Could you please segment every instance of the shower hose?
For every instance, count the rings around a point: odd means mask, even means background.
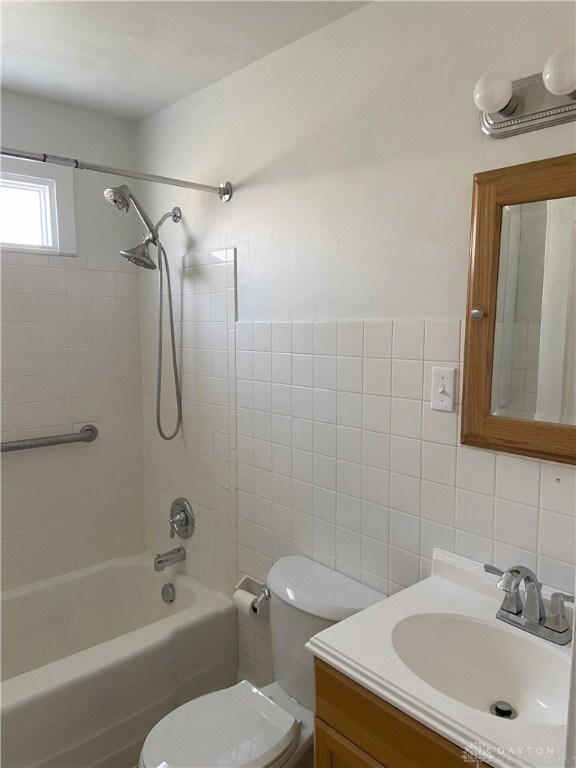
[[[156,400],[156,423],[159,434],[165,440],[172,440],[177,434],[180,428],[182,420],[182,413],[181,394],[177,361],[173,313],[171,284],[169,266],[166,252],[159,239],[156,245],[158,253],[159,287],[159,307],[158,340]],[[167,291],[172,359],[172,364],[177,412],[177,418],[174,430],[170,435],[163,431],[161,420],[162,367],[163,355],[163,305],[164,267],[166,273]]]

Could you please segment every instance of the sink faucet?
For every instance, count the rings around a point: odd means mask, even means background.
[[[178,547],[162,554],[157,554],[154,559],[154,567],[155,571],[162,571],[169,566],[185,560],[186,556],[186,550],[182,547]]]
[[[541,595],[542,585],[533,571],[524,566],[514,566],[504,571],[487,564],[484,570],[500,577],[497,586],[506,593],[500,609],[496,612],[496,618],[557,644],[564,645],[571,641],[572,631],[564,612],[564,601],[574,602],[574,596],[558,592],[552,595],[550,606],[550,615],[546,615],[546,609]],[[524,603],[519,592],[523,582],[525,587],[525,598]]]
[[[522,566],[514,566],[506,571],[500,579],[497,586],[503,590],[508,594],[519,597],[519,592],[520,586],[524,581],[525,587],[525,600],[522,612],[522,617],[528,621],[538,623],[547,617],[544,604],[541,593],[542,586],[533,571],[526,567]]]

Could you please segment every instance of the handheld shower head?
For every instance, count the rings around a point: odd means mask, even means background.
[[[156,243],[158,238],[158,231],[145,211],[127,185],[122,185],[119,187],[105,189],[104,194],[107,201],[121,211],[128,212],[130,208],[130,202],[134,205],[135,210],[147,229],[152,242]]]
[[[113,205],[118,209],[125,212],[128,212],[130,207],[130,189],[125,185],[115,188],[109,188],[104,191],[104,195],[107,201]]]

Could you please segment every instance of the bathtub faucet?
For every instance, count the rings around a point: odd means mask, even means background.
[[[154,559],[154,567],[155,571],[162,571],[169,566],[185,560],[186,556],[186,550],[182,547],[178,547],[162,554],[157,554]]]

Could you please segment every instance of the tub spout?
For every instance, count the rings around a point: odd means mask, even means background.
[[[162,554],[157,554],[154,559],[154,567],[155,571],[163,571],[166,567],[185,560],[186,556],[186,550],[182,547],[178,547]]]

